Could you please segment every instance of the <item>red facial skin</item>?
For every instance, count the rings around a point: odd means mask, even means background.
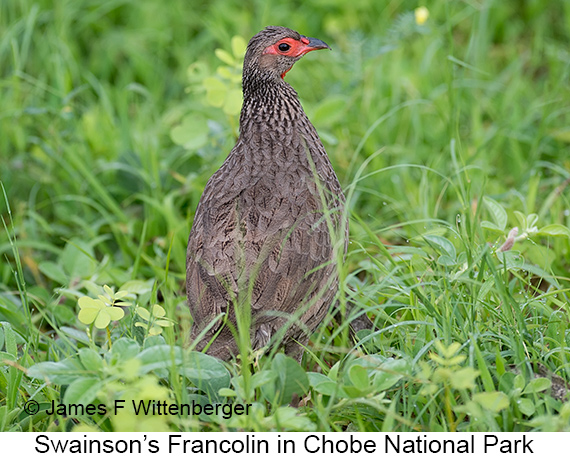
[[[279,41],[273,45],[266,48],[263,53],[266,54],[270,54],[283,55],[298,58],[311,51],[316,50],[321,48],[313,47],[309,46],[309,39],[303,36],[302,36],[300,40],[296,40],[292,38],[285,38]],[[282,43],[286,43],[290,46],[288,50],[284,51],[280,51],[279,47]],[[282,79],[289,70],[288,70],[281,74]]]

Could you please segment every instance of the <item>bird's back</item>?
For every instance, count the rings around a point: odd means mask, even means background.
[[[322,320],[336,293],[337,276],[334,242],[338,235],[344,198],[337,179],[313,127],[300,129],[296,126],[284,135],[276,135],[273,131],[255,132],[256,141],[245,141],[241,138],[222,166],[209,180],[197,210],[188,245],[187,282],[188,299],[195,322],[193,336],[197,337],[204,326],[221,313],[225,313],[231,325],[236,326],[234,305],[244,306],[244,300],[251,304],[252,344],[254,349],[262,347],[284,326],[290,330],[284,331],[285,346],[290,345],[289,352],[295,352],[294,339],[302,343],[306,341],[306,337]],[[227,324],[209,349],[209,353],[225,359],[237,351],[235,340]],[[203,347],[219,328],[220,323],[209,332],[199,347]],[[332,236],[328,233],[332,227],[336,232]]]

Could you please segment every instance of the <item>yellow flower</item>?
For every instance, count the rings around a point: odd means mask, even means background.
[[[416,24],[419,25],[423,25],[427,20],[429,16],[429,11],[425,6],[421,6],[421,7],[416,8],[414,12]]]

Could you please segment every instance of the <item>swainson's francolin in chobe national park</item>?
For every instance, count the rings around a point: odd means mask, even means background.
[[[196,347],[202,351],[209,342],[208,354],[227,360],[239,351],[231,328],[237,328],[236,313],[244,309],[251,313],[250,336],[253,350],[262,348],[275,337],[289,355],[299,356],[310,335],[324,318],[333,301],[338,288],[335,241],[340,238],[341,255],[346,249],[346,221],[343,217],[344,195],[319,136],[303,110],[295,90],[284,80],[284,76],[300,58],[310,51],[330,48],[324,41],[304,36],[288,28],[271,26],[266,28],[253,37],[248,44],[243,67],[243,105],[240,117],[239,138],[224,163],[208,181],[197,208],[189,238],[187,256],[187,297],[194,323],[192,333],[194,339],[220,314],[225,314],[206,333]],[[318,83],[307,79],[306,85]]]

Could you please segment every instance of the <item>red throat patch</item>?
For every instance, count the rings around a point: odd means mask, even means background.
[[[290,67],[290,68],[281,74],[281,78],[283,79],[287,73],[292,67]]]

